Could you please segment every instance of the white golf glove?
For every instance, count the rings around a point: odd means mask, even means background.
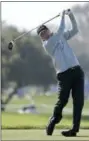
[[[68,15],[72,12],[70,11],[72,10],[68,9],[66,11],[65,9],[65,14]]]
[[[71,10],[69,9],[65,10],[63,10],[61,14],[62,15],[69,15],[71,12]]]

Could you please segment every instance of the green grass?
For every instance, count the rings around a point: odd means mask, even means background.
[[[40,140],[38,141],[46,140],[50,140],[54,141],[59,140],[59,141],[63,140],[61,141],[69,140],[67,141],[71,140],[80,141],[78,140],[83,141],[89,141],[89,130],[80,130],[80,131],[77,136],[78,137],[63,137],[61,134],[61,130],[54,130],[54,132],[52,136],[47,136],[45,132],[45,130],[2,130],[2,140],[10,140],[8,141],[13,140]]]
[[[57,94],[50,96],[43,95],[41,96],[33,96],[35,103],[36,107],[37,105],[37,110],[41,113],[39,114],[19,114],[15,112],[21,107],[23,107],[19,105],[29,104],[29,100],[25,98],[20,99],[19,100],[17,96],[14,97],[6,107],[6,112],[2,112],[2,128],[34,128],[32,129],[39,128],[37,129],[41,128],[41,129],[45,128],[49,118],[52,114],[53,109],[55,102],[56,104],[57,98]],[[71,127],[72,123],[72,113],[70,113],[69,116],[67,112],[63,112],[64,117],[60,123],[60,124],[57,125],[57,128],[62,128],[66,127],[67,128]],[[81,125],[81,128],[89,128],[89,115],[83,114]],[[83,111],[85,112],[86,110],[88,111],[89,104],[89,100],[86,100],[85,103]],[[70,108],[72,111],[71,107],[72,109],[72,100],[70,99],[65,109],[68,108]],[[51,104],[51,108],[45,107],[47,108],[39,106],[43,104],[47,104],[45,105],[50,106]],[[14,112],[13,110],[13,106],[10,104],[14,104],[17,106],[17,110],[16,108]],[[12,109],[13,112],[8,111],[8,109]]]
[[[60,131],[63,129],[71,128],[72,126],[72,113],[68,114],[67,112],[69,111],[64,112],[66,111],[63,112],[63,117],[62,121],[58,124],[57,123],[56,129],[60,129],[55,131],[52,137],[46,136],[45,130],[42,129],[45,129],[48,122],[49,118],[52,114],[53,107],[57,100],[57,95],[48,96],[44,95],[42,96],[33,96],[33,98],[37,107],[37,110],[41,113],[39,114],[22,114],[16,113],[17,110],[22,107],[21,104],[23,105],[26,104],[30,104],[31,102],[26,98],[18,99],[17,95],[16,97],[15,95],[14,97],[6,107],[6,111],[4,113],[3,111],[1,116],[2,120],[2,140],[39,140],[39,141],[46,140],[84,140],[89,140],[89,115],[84,113],[83,114],[80,128],[82,129],[76,138],[66,138],[62,136],[61,137]],[[84,112],[89,110],[89,100],[86,100],[85,103],[83,111]],[[72,103],[71,99],[70,99],[65,109],[69,107],[72,111]],[[46,104],[48,107],[42,107],[42,104]],[[13,109],[13,104],[17,105],[16,106],[16,109]],[[10,108],[13,112],[11,112],[9,110]],[[20,130],[15,130],[18,129]],[[50,108],[48,108],[49,106]],[[51,104],[51,107],[50,106]],[[21,130],[22,129],[24,130]],[[28,129],[30,130],[27,130]]]
[[[50,114],[26,114],[10,113],[4,113],[6,112],[2,113],[2,128],[13,128],[17,129],[15,128],[19,129],[18,128],[22,129],[20,128],[24,129],[22,128],[28,129],[26,128],[31,129],[29,128],[34,129],[44,129],[46,126],[48,122],[48,120],[50,116]],[[70,128],[72,125],[72,116],[70,115],[64,115],[64,117],[60,123],[61,124],[59,124],[55,127],[60,128]],[[88,128],[89,130],[89,116],[84,116],[82,117],[81,128]]]
[[[44,95],[40,96],[33,96],[33,99],[38,110],[38,111],[42,112],[45,111],[47,113],[51,114],[55,104],[57,100],[57,94],[53,94],[55,95],[48,96]],[[16,96],[14,96],[12,100],[10,102],[6,107],[7,112],[9,108],[10,109],[13,111],[12,108],[13,110],[13,106],[10,104],[15,104],[16,105],[15,110],[16,111],[23,106],[20,105],[24,105],[27,104],[27,105],[31,104],[31,101],[25,97],[24,98],[20,98],[20,99]],[[85,103],[83,112],[84,110],[84,112],[88,111],[89,105],[89,100],[86,100]],[[66,107],[67,108],[71,108],[72,110],[73,104],[72,106],[72,101],[70,98],[69,101]],[[46,107],[47,108],[42,107],[43,104],[48,106],[48,108]]]
[[[49,96],[43,95],[39,96],[35,95],[33,97],[34,100],[36,105],[39,105],[44,103],[45,104],[50,105],[54,105],[56,103],[58,95],[56,94]],[[30,103],[29,99],[25,98],[27,97],[21,98],[19,98],[15,95],[11,101],[10,100],[10,104],[18,104],[16,105],[25,104],[29,104]],[[86,100],[85,103],[84,108],[88,109],[89,107],[89,100]],[[72,100],[70,99],[67,105],[68,108],[69,106],[69,109],[72,105]]]

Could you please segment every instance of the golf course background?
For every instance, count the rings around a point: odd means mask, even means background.
[[[14,97],[11,101],[6,107],[6,111],[4,112],[2,112],[2,129],[35,129],[43,129],[45,128],[49,118],[52,114],[53,109],[57,99],[57,94],[49,96],[43,95],[37,96],[33,96],[34,104],[36,108],[36,112],[34,113],[26,113],[24,114],[18,113],[19,109],[20,109],[24,106],[29,105],[31,104],[29,100],[25,97],[19,100],[17,96],[14,96]],[[73,106],[72,103],[72,99],[70,98],[68,103],[66,107],[64,108],[63,113],[63,118],[61,122],[55,127],[58,128],[67,128],[71,127],[72,123],[72,110]],[[89,106],[89,100],[85,100],[85,104],[83,110],[81,126],[81,128],[88,129],[89,129],[89,112],[88,114]]]
[[[46,126],[51,115],[52,115],[53,109],[57,100],[57,93],[52,94],[51,91],[49,95],[45,94],[45,92],[48,92],[50,85],[56,85],[56,75],[52,60],[49,55],[45,53],[43,47],[42,49],[42,44],[38,35],[33,32],[27,36],[25,36],[16,42],[15,46],[12,51],[8,51],[8,44],[9,42],[25,32],[29,32],[30,28],[28,30],[24,29],[22,31],[16,26],[14,22],[12,24],[8,24],[8,20],[3,20],[3,13],[6,12],[10,15],[15,14],[14,19],[18,18],[21,24],[21,15],[25,22],[31,24],[32,22],[34,23],[29,14],[31,13],[33,18],[32,12],[29,12],[30,8],[27,10],[24,3],[24,7],[26,9],[21,12],[22,4],[20,1],[20,8],[19,12],[21,13],[19,19],[18,16],[19,14],[16,15],[18,5],[18,1],[16,7],[14,3],[12,2],[7,3],[3,2],[2,7],[2,17],[1,46],[1,70],[1,97],[2,103],[5,103],[6,97],[12,97],[8,104],[6,104],[5,111],[2,111],[1,118],[2,124],[1,129],[2,127],[2,140],[42,140],[72,140],[81,140],[79,141],[85,140],[89,141],[89,99],[86,99],[85,100],[80,127],[80,131],[77,137],[71,138],[66,138],[61,135],[61,130],[65,130],[72,127],[73,108],[71,96],[67,105],[63,111],[63,118],[60,123],[56,125],[56,128],[54,132],[52,137],[47,136],[45,130]],[[73,40],[68,41],[69,44],[73,49],[85,74],[86,87],[85,88],[86,93],[86,98],[89,98],[89,29],[89,2],[87,2],[83,5],[76,5],[70,8],[67,2],[68,7],[72,10],[77,21],[79,30],[79,34],[72,39]],[[30,113],[28,112],[22,114],[22,108],[28,106],[35,106],[35,111]],[[30,91],[27,96],[25,92],[25,97],[21,97],[21,91],[23,94],[23,90],[19,91],[20,88],[24,89],[25,85],[27,88],[29,85]],[[55,26],[54,21],[50,22],[49,27],[55,31],[59,26],[59,18],[57,18],[58,22]],[[35,85],[38,90],[41,86],[40,90],[42,93],[40,96],[39,92],[34,89],[35,93],[31,93],[31,87],[34,87]],[[43,14],[41,19],[40,17],[39,19],[39,15],[34,18],[36,21],[41,20],[45,20]],[[36,6],[32,7],[33,12],[38,11],[38,7],[36,3]],[[28,17],[27,22],[24,19],[24,12],[28,12],[27,13],[26,17]],[[11,7],[6,11],[6,5]],[[53,5],[55,11],[57,7]],[[9,90],[13,90],[12,95]],[[58,2],[60,8],[61,3]],[[49,11],[51,8],[51,2],[50,5]],[[44,3],[43,6],[42,10],[44,10]],[[29,8],[31,5],[29,2]],[[61,11],[59,7],[59,12]],[[66,25],[69,27],[71,25]],[[12,10],[10,9],[12,6]],[[9,11],[7,11],[10,10],[10,14]],[[53,13],[53,8],[52,11]],[[5,11],[4,10],[5,7]]]
[[[7,105],[6,110],[5,112],[2,112],[2,140],[9,140],[9,141],[14,139],[15,140],[42,140],[63,140],[79,140],[88,141],[89,139],[89,112],[88,114],[89,108],[89,100],[85,100],[85,104],[84,106],[82,118],[81,123],[81,127],[77,137],[74,137],[66,138],[60,135],[62,130],[66,130],[72,127],[72,99],[70,98],[68,103],[66,107],[64,108],[63,113],[63,118],[60,123],[56,125],[56,129],[54,131],[53,136],[50,137],[46,135],[45,129],[48,122],[49,117],[52,115],[52,111],[55,103],[57,99],[57,95],[56,94],[49,96],[43,95],[37,96],[33,96],[33,98],[35,105],[37,109],[37,113],[24,113],[22,114],[17,112],[18,110],[24,106],[29,105],[31,104],[27,98],[25,97],[19,100],[17,96],[14,96],[10,103]]]

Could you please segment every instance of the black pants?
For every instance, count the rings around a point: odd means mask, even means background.
[[[80,124],[81,118],[82,110],[84,103],[84,73],[80,66],[76,66],[72,68],[71,68],[66,71],[62,73],[58,73],[57,76],[59,87],[58,101],[57,102],[54,109],[53,116],[52,116],[54,120],[55,125],[56,124],[59,123],[62,117],[62,111],[66,104],[67,104],[70,93],[70,90],[72,90],[73,106],[73,128],[71,128],[77,132],[79,131]]]

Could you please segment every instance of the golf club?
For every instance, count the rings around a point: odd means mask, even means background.
[[[8,47],[9,50],[13,50],[12,49],[14,45],[15,41],[21,38],[34,30],[40,26],[38,26],[34,28],[29,31],[22,34],[11,41],[9,42]],[[45,24],[58,17],[59,16],[61,15],[59,14],[54,17],[41,24],[41,25],[44,24]]]

